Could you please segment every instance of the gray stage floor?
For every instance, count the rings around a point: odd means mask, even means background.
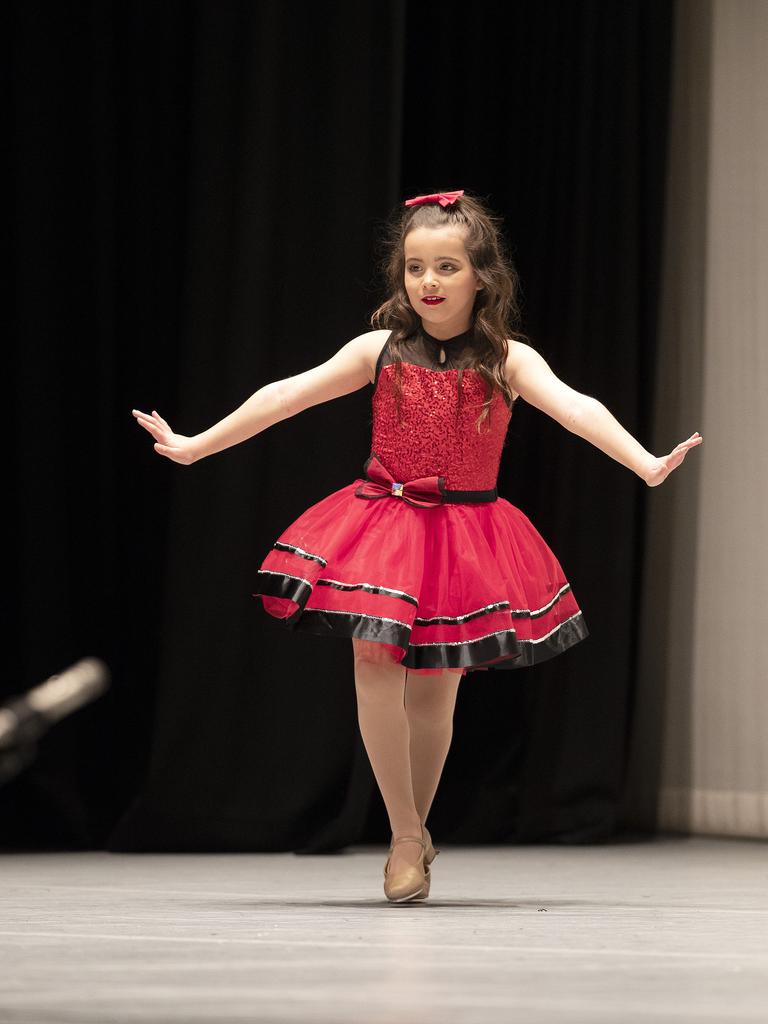
[[[0,856],[0,1021],[81,1024],[123,1022],[372,1022],[376,1024],[444,1024],[497,1021],[550,1022],[768,1021],[768,846],[758,841],[665,837],[651,842],[592,847],[443,847],[433,866],[432,896],[423,904],[389,904],[382,891],[385,848],[355,847],[338,856],[218,855],[15,854]]]

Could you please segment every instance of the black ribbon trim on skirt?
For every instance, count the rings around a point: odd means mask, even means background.
[[[259,570],[257,574],[262,579],[263,589],[258,593],[292,600],[304,606],[311,592],[312,586],[302,578],[274,571]],[[315,586],[325,586],[342,591],[364,590],[369,593],[379,594],[398,599],[418,607],[418,598],[403,591],[367,583],[347,584],[321,578],[315,581]]]
[[[260,570],[256,573],[260,581],[260,590],[251,595],[255,597],[261,594],[285,599],[295,602],[300,606],[298,610],[291,618],[300,615],[313,589],[311,582],[303,579],[285,574]]]
[[[542,616],[546,614],[572,590],[570,584],[566,582],[554,597],[541,608],[533,610],[527,609],[512,609],[511,614],[512,618],[526,618],[531,620]]]
[[[284,621],[293,628],[313,634],[365,639],[394,645],[406,649],[408,645],[411,628],[409,624],[395,619],[358,613],[334,612],[325,610],[307,609],[303,614]]]
[[[319,578],[316,582],[316,586],[324,586],[345,592],[357,590],[363,590],[369,593],[379,594],[399,599],[407,603],[418,606],[418,602],[417,598],[403,591],[367,583],[346,584],[336,581]]]
[[[488,637],[457,643],[434,643],[413,646],[409,645],[410,629],[406,623],[353,613],[329,612],[325,610],[310,609],[285,620],[278,620],[291,627],[316,635],[355,637],[392,644],[406,650],[405,656],[399,664],[406,668],[424,668],[511,669],[533,666],[560,654],[589,635],[581,610],[557,627],[545,638],[539,641],[518,639],[514,629],[505,630]]]
[[[302,578],[291,574],[259,569],[258,575],[263,577],[265,585],[264,594],[289,599],[305,605],[311,590],[311,584]],[[370,583],[343,583],[339,581],[317,578],[315,586],[326,586],[344,592],[363,590],[369,593],[385,595],[418,606],[418,598],[400,590]],[[499,610],[509,609],[509,600],[501,600],[474,611],[457,616],[447,616],[415,617],[414,624],[421,626],[441,624],[451,625],[472,620]],[[570,592],[571,586],[566,582],[552,599],[539,610],[513,609],[509,612],[512,618],[534,619],[546,614]],[[278,542],[274,547],[320,563],[324,568],[328,563],[321,556],[310,554],[289,544]]]
[[[581,610],[559,626],[547,637],[541,641],[525,640],[517,640],[521,650],[520,658],[512,662],[501,660],[498,664],[476,665],[468,670],[482,671],[503,670],[535,666],[560,654],[589,636],[589,632]]]
[[[486,615],[492,614],[498,611],[509,609],[509,601],[505,600],[501,600],[487,605],[473,612],[467,613],[457,616],[440,616],[424,617],[416,616],[414,620],[414,625],[423,626],[439,624],[443,624],[454,625],[459,623],[471,621]]]
[[[326,560],[320,556],[306,551],[294,545],[280,541],[276,541],[273,545],[274,549],[290,553],[308,560],[316,561],[324,568],[327,564]]]
[[[304,608],[313,587],[307,581],[281,574],[270,574],[260,570],[263,580],[262,589],[252,596],[262,594],[288,599],[300,606],[290,617],[275,620],[285,627],[317,635],[357,638],[386,643],[406,649],[406,654],[400,664],[407,668],[421,668],[511,669],[535,665],[560,654],[590,635],[581,610],[539,640],[524,640],[518,638],[514,629],[503,630],[490,636],[471,641],[410,645],[411,627],[406,623],[392,618],[356,613]]]
[[[458,616],[447,616],[415,617],[414,625],[424,626],[428,625],[445,624],[451,625],[471,620],[498,610],[509,609],[510,604],[507,599],[487,605],[477,611]],[[541,608],[533,610],[525,609],[510,609],[510,614],[513,619],[534,619],[546,614],[571,591],[570,583],[566,583],[554,597]]]

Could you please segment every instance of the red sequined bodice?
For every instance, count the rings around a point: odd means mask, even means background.
[[[445,343],[446,363],[438,362],[439,343],[421,332],[408,346],[402,357],[402,392],[399,422],[395,391],[395,363],[388,360],[388,343],[383,348],[378,361],[373,399],[372,440],[371,449],[396,480],[407,481],[429,475],[443,476],[448,490],[488,490],[496,486],[500,460],[512,411],[501,391],[495,391],[488,416],[477,430],[476,423],[486,397],[487,385],[478,371],[464,365],[471,356],[471,346],[464,335]],[[461,369],[461,396],[459,402],[458,381]]]

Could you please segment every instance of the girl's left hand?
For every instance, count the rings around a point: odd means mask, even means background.
[[[688,450],[703,442],[703,437],[696,431],[689,439],[677,445],[669,455],[661,458],[655,458],[643,475],[643,479],[649,487],[657,486],[665,480],[670,473],[682,463]]]

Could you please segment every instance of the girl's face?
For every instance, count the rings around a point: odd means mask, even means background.
[[[462,232],[448,227],[436,228],[421,227],[412,230],[406,235],[404,243],[404,285],[412,307],[422,319],[424,328],[436,337],[446,339],[461,333],[470,327],[476,292],[483,287],[477,278],[465,250]]]

